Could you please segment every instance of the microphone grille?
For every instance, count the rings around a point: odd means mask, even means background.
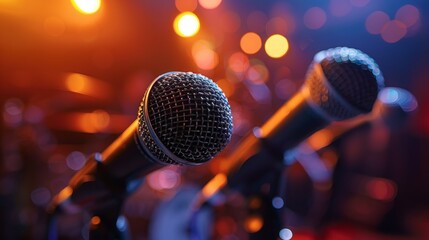
[[[221,89],[211,80],[204,76],[199,74],[180,72],[171,72],[158,77],[147,91],[139,109],[139,134],[144,146],[159,161],[169,164],[186,164],[193,165],[202,163],[211,159],[224,148],[231,138],[233,125],[230,106],[227,99]]]
[[[317,104],[327,113],[332,117],[336,119],[343,119],[350,118],[362,113],[367,113],[371,111],[377,97],[379,90],[383,87],[384,81],[381,72],[373,59],[359,50],[351,48],[340,47],[319,52],[315,57],[307,78],[307,85],[309,86],[312,99]],[[316,71],[315,68],[321,68],[321,72]]]

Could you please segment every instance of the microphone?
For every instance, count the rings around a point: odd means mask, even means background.
[[[261,127],[253,129],[253,134],[248,135],[228,158],[221,162],[219,168],[219,173],[205,185],[196,201],[196,207],[209,199],[227,184],[235,188],[239,188],[242,193],[246,192],[243,188],[256,187],[260,184],[248,184],[283,168],[282,158],[285,150],[291,149],[315,132],[335,121],[349,119],[359,115],[369,113],[372,109],[378,94],[384,84],[383,76],[378,66],[372,58],[359,50],[345,47],[338,47],[319,52],[315,56],[313,61],[308,70],[305,82],[300,91],[287,102]]]
[[[74,175],[69,184],[53,200],[52,209],[58,211],[73,212],[78,207],[92,212],[107,208],[121,201],[138,187],[142,177],[155,170],[169,164],[184,165],[197,165],[207,162],[219,153],[229,143],[232,133],[232,118],[230,106],[227,99],[221,89],[211,80],[203,75],[186,72],[170,72],[157,77],[151,84],[145,93],[138,111],[138,118],[109,146],[101,153],[94,154],[84,167]]]

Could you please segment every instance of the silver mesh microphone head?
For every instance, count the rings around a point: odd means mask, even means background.
[[[198,165],[211,159],[223,149],[231,138],[233,125],[230,106],[227,99],[221,89],[209,78],[199,74],[180,72],[169,72],[158,77],[147,90],[140,106],[138,114],[138,134],[143,150],[159,163],[170,164]]]
[[[374,60],[370,57],[359,50],[345,47],[339,47],[319,52],[315,55],[314,60],[307,74],[307,78],[304,87],[309,92],[310,100],[327,114],[331,118],[335,120],[341,120],[350,118],[358,115],[362,113],[367,113],[371,111],[376,100],[378,93],[384,85],[384,80],[381,72]]]

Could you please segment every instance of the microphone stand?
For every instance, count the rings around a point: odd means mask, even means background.
[[[100,152],[90,156],[85,167],[89,169],[95,165],[95,172],[86,177],[82,177],[78,183],[81,187],[81,194],[83,201],[90,201],[87,196],[92,195],[97,199],[96,203],[89,203],[84,209],[90,214],[89,239],[127,240],[131,239],[130,238],[128,223],[125,217],[121,214],[123,205],[128,195],[136,189],[140,184],[140,179],[128,181],[114,178],[110,175],[103,163]],[[54,205],[47,211],[50,216],[50,221],[48,225],[48,239],[58,239],[56,228],[56,218],[68,208],[74,210],[75,206],[65,202],[64,205]],[[60,202],[62,197],[68,198],[66,190],[63,197],[61,192],[55,202]],[[85,170],[81,175],[85,175]]]

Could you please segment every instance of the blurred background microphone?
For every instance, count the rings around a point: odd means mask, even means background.
[[[374,60],[359,50],[345,47],[338,47],[317,53],[307,73],[306,80],[300,91],[287,102],[260,128],[255,128],[252,134],[246,137],[231,155],[219,165],[220,173],[205,185],[201,193],[202,202],[209,198],[230,181],[229,185],[246,192],[246,188],[258,189],[261,185],[251,181],[256,177],[260,180],[277,169],[281,169],[284,150],[292,148],[316,131],[325,127],[333,121],[348,119],[371,111],[379,90],[383,87],[384,83],[382,74]],[[244,164],[238,173],[231,174]],[[228,181],[226,175],[231,178]]]
[[[141,103],[137,120],[115,141],[101,153],[97,153],[87,163],[71,180],[68,186],[61,191],[54,200],[52,210],[65,211],[72,210],[75,205],[94,213],[102,212],[116,206],[120,208],[125,198],[138,187],[140,178],[157,169],[168,164],[189,165],[196,165],[201,164],[211,159],[223,149],[229,141],[232,133],[232,119],[230,107],[222,90],[211,80],[199,74],[178,72],[171,72],[162,75],[155,79],[146,92]]]
[[[196,204],[192,207],[198,208],[226,185],[238,191],[246,196],[260,192],[263,184],[268,183],[273,183],[272,189],[276,190],[279,175],[283,168],[283,155],[285,150],[293,148],[314,132],[328,125],[333,121],[348,119],[371,111],[378,94],[384,83],[382,75],[377,65],[372,58],[358,50],[345,47],[340,47],[322,51],[315,55],[314,60],[308,71],[305,83],[299,92],[286,103],[260,128],[255,128],[252,135],[248,136],[220,166],[220,173],[207,183],[191,204]]]

